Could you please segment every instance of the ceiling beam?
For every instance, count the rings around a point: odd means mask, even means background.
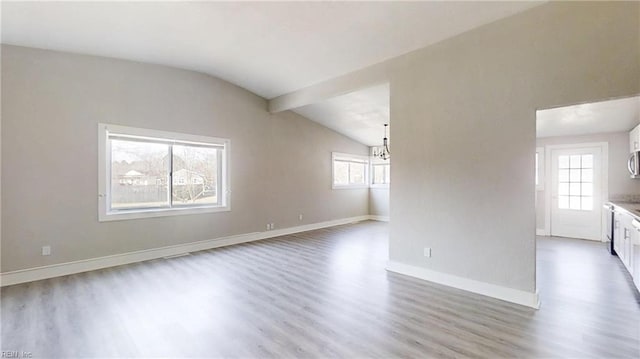
[[[341,76],[312,85],[290,93],[279,96],[269,100],[268,105],[269,112],[276,113],[304,106],[373,86],[384,84],[389,82],[389,77],[392,61],[385,61]]]

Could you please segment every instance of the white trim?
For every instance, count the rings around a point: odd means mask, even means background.
[[[536,235],[539,236],[544,236],[548,235],[546,234],[546,230],[544,228],[540,229],[541,228],[536,228]]]
[[[388,184],[371,184],[369,188],[374,189],[387,189],[387,191],[390,187],[391,186],[387,183]]]
[[[223,206],[203,206],[201,207],[184,207],[162,208],[131,210],[120,212],[109,212],[106,214],[99,217],[99,222],[119,221],[124,220],[148,218],[182,215],[202,214],[220,212],[227,212],[231,210],[227,207]]]
[[[390,221],[390,217],[388,216],[370,215],[369,214],[369,219],[372,220],[377,221],[388,222]]]
[[[385,160],[373,155],[373,149],[379,147],[383,147],[381,146],[374,146],[369,148],[371,149],[370,158],[371,164],[389,164],[391,163],[391,159],[389,158]]]
[[[276,237],[319,229],[348,224],[369,220],[371,219],[369,215],[363,215],[361,216],[351,217],[340,219],[327,221],[304,225],[273,230],[265,232],[260,233],[264,236],[261,239]]]
[[[386,184],[372,184],[371,183],[370,188],[375,189],[388,189],[390,188],[390,184],[388,183],[384,183]]]
[[[388,261],[386,269],[389,271],[421,279],[459,289],[510,302],[537,309],[540,307],[540,302],[538,292],[533,293],[484,282],[431,270],[425,268],[392,261]]]
[[[602,181],[601,194],[602,203],[608,202],[608,189],[609,173],[608,168],[609,160],[608,142],[592,142],[588,143],[578,143],[555,145],[549,145],[545,146],[545,157],[547,160],[545,164],[545,173],[550,174],[545,177],[545,185],[547,189],[545,192],[545,206],[544,210],[545,216],[545,226],[544,230],[545,236],[551,236],[551,200],[552,195],[551,191],[552,185],[551,167],[552,163],[551,151],[558,149],[586,148],[591,147],[597,147],[601,148],[601,166],[602,170],[601,177]],[[604,234],[606,225],[604,216],[602,216],[602,221],[601,225],[602,231],[602,236],[606,235]]]
[[[147,129],[122,126],[103,123],[98,123],[98,190],[98,222],[182,215],[231,211],[230,198],[230,151],[231,143],[229,139]],[[221,168],[219,192],[221,204],[212,206],[208,205],[199,206],[125,210],[121,211],[110,211],[109,207],[111,191],[109,187],[111,186],[111,151],[108,139],[110,133],[162,139],[168,143],[175,141],[189,143],[210,144],[220,146],[221,157],[220,162]],[[172,181],[170,177],[167,181]]]
[[[536,147],[536,153],[538,156],[538,174],[537,172],[538,179],[538,183],[536,186],[536,191],[541,191],[545,189],[545,177],[546,172],[545,161],[545,151],[544,147]]]
[[[355,161],[367,164],[369,164],[370,159],[369,156],[344,153],[338,152],[332,152],[332,159],[335,159],[349,161]]]
[[[338,190],[357,189],[368,189],[369,187],[369,185],[333,185],[332,188],[334,190]]]
[[[140,128],[118,125],[104,123],[100,123],[99,126],[103,129],[105,129],[109,132],[117,134],[163,139],[169,142],[172,141],[180,141],[207,144],[223,144],[229,139],[223,138],[189,134],[157,130],[153,129]]]
[[[220,247],[254,241],[291,234],[357,222],[372,219],[369,215],[358,216],[346,218],[263,232],[255,232],[212,239],[190,243],[137,251],[52,265],[0,273],[0,286],[5,286],[67,275],[127,264],[156,259]]]

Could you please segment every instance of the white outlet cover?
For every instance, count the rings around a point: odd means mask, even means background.
[[[427,257],[431,257],[431,248],[424,248],[424,256]]]
[[[49,246],[43,246],[42,249],[42,255],[45,256],[51,255],[51,247]]]

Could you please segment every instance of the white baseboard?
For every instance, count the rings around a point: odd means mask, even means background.
[[[119,254],[64,263],[0,273],[0,286],[5,286],[67,275],[116,266],[156,259],[220,247],[270,238],[351,223],[371,219],[369,215],[359,216],[322,222],[262,232],[257,232],[231,236],[183,244]]]
[[[388,216],[370,215],[369,214],[369,219],[372,220],[379,221],[388,222],[390,221],[390,217]]]
[[[298,226],[279,229],[263,232],[259,232],[260,238],[257,239],[263,239],[270,238],[303,232],[324,228],[353,223],[367,220],[371,219],[369,215],[362,215],[364,216],[359,216],[316,223]]]
[[[538,294],[510,288],[444,273],[423,268],[417,266],[409,265],[393,261],[388,261],[386,269],[389,271],[417,278],[471,292],[537,309],[541,306]]]
[[[540,229],[536,228],[536,235],[539,236],[546,236],[547,234],[546,235],[546,230],[544,229]]]

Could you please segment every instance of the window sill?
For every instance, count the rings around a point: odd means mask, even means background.
[[[155,209],[149,209],[114,211],[99,214],[99,222],[103,222],[125,220],[162,217],[182,215],[204,214],[207,213],[224,212],[231,211],[230,206],[209,206],[207,207],[197,207],[177,208]]]
[[[389,189],[389,184],[372,184],[370,187],[370,188],[377,189]]]
[[[334,185],[333,184],[332,189],[366,189],[370,187],[367,185]]]

